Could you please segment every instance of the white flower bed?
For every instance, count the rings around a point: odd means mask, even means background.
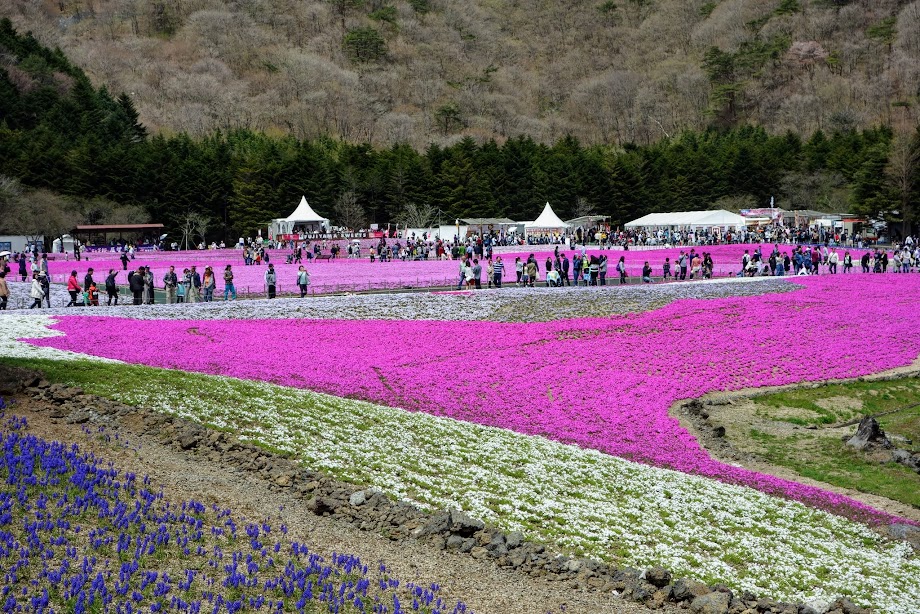
[[[106,315],[144,319],[275,319],[281,318],[352,319],[541,321],[563,318],[606,316],[615,313],[646,311],[685,297],[699,299],[758,294],[795,289],[787,278],[736,278],[725,280],[624,286],[549,288],[544,287],[520,288],[507,284],[500,291],[495,289],[455,293],[414,292],[410,293],[376,294],[245,300],[187,304],[134,306],[124,305],[73,309],[60,307],[68,296],[53,301],[54,308],[43,313],[57,315]]]
[[[55,319],[47,314],[47,310],[30,312],[9,312],[0,317],[0,357],[27,358],[62,360],[90,359],[106,362],[120,362],[114,360],[91,357],[81,354],[49,347],[40,347],[17,341],[21,338],[41,338],[59,336],[64,334],[47,327],[55,323]]]
[[[917,612],[920,607],[920,563],[907,544],[886,542],[862,524],[750,489],[632,462],[537,437],[300,390],[211,376],[207,376],[211,398],[175,398],[157,378],[142,389],[121,394],[122,399],[235,431],[244,438],[297,454],[308,467],[323,470],[346,480],[373,485],[394,496],[432,508],[456,507],[508,530],[520,530],[534,539],[558,542],[580,553],[640,568],[660,564],[683,576],[724,582],[736,588],[789,601],[829,600],[843,594],[891,613]]]

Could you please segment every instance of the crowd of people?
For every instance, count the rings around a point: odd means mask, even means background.
[[[368,249],[372,261],[427,259],[433,254],[440,259],[457,259],[459,263],[457,289],[500,288],[509,281],[520,287],[533,287],[539,283],[549,287],[608,285],[610,263],[606,252],[588,254],[585,248],[569,253],[556,246],[553,253],[541,263],[532,252],[527,258],[515,257],[513,264],[493,253],[493,242],[480,237],[464,242],[445,243],[439,240],[432,243],[423,238],[389,244],[384,238]],[[98,279],[93,268],[89,268],[81,280],[75,268],[67,278],[68,306],[119,305],[121,286],[127,286],[132,305],[154,304],[157,289],[161,289],[166,304],[209,302],[221,297],[226,301],[237,299],[233,268],[229,263],[219,272],[206,265],[201,273],[194,265],[177,272],[172,265],[160,280],[156,280],[150,268],[144,265],[128,271],[133,253],[130,247],[121,253],[122,270],[128,272],[123,282],[119,278],[120,270],[109,269],[107,275]],[[862,273],[908,273],[920,270],[920,243],[909,237],[890,251],[877,247],[854,256],[846,249],[823,244],[774,245],[766,250],[760,245],[744,250],[738,269],[722,267],[719,273],[747,277],[851,273],[857,265]],[[10,295],[8,280],[31,281],[29,288],[30,308],[52,307],[48,255],[30,251],[0,260],[0,310],[7,308]],[[641,282],[706,279],[713,278],[715,266],[711,253],[691,247],[655,266],[645,260],[641,272]],[[328,249],[330,258],[337,257],[340,247],[317,242],[312,247],[295,249],[288,257],[288,263],[299,264],[295,283],[302,299],[309,294],[310,274],[301,262],[305,252],[316,258]],[[272,300],[277,296],[278,274],[267,252],[261,246],[251,245],[243,249],[244,266],[267,264],[264,275],[265,295]],[[612,267],[620,284],[628,283],[629,272],[623,255]],[[348,245],[348,256],[362,258],[360,244]]]

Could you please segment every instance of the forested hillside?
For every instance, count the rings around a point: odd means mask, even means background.
[[[432,142],[448,144],[470,135],[478,142],[524,136],[546,144],[571,134],[585,143],[650,143],[686,130],[749,124],[761,125],[775,135],[791,130],[801,135],[882,125],[915,124],[920,80],[920,1],[896,0],[298,0],[4,0],[0,10],[21,31],[31,30],[41,43],[60,48],[99,85],[130,94],[150,131],[204,136],[241,128],[311,138],[325,136],[380,146],[406,142],[420,149]]]
[[[569,135],[546,145],[526,136],[478,142],[469,135],[449,145],[433,143],[421,151],[406,143],[380,147],[328,137],[305,139],[238,128],[195,137],[184,133],[151,135],[140,121],[130,94],[112,95],[106,86],[96,86],[63,52],[42,46],[34,37],[16,32],[8,19],[0,19],[0,232],[55,236],[81,223],[165,222],[172,231],[194,215],[199,233],[214,239],[252,235],[275,217],[288,214],[304,193],[316,209],[339,224],[359,229],[370,222],[396,222],[416,226],[457,217],[507,216],[518,220],[533,219],[548,200],[564,219],[590,213],[609,215],[614,226],[651,211],[766,206],[773,196],[781,207],[850,210],[911,222],[920,186],[920,133],[881,127],[773,135],[762,127],[746,126],[687,131],[647,144],[586,144]]]

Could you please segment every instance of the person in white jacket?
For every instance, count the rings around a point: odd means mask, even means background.
[[[41,308],[43,297],[44,299],[44,290],[38,278],[37,273],[33,273],[30,291],[30,296],[33,300],[33,302],[29,309],[37,308],[35,307]]]

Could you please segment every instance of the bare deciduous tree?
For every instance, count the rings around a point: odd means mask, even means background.
[[[182,235],[181,243],[184,244],[184,249],[189,249],[189,241],[194,242],[195,236],[199,237],[201,241],[205,241],[205,234],[210,224],[211,220],[209,217],[198,212],[188,212],[180,220],[180,228]]]
[[[912,199],[917,180],[918,170],[920,166],[920,132],[913,134],[899,134],[893,142],[886,172],[898,199],[901,218],[903,237],[911,233],[911,229],[915,216],[915,205]]]
[[[366,212],[358,200],[357,193],[353,190],[345,190],[339,196],[333,208],[336,218],[340,225],[353,230],[357,230],[365,227],[366,219]]]
[[[411,202],[405,205],[399,217],[399,222],[409,228],[428,228],[433,221],[437,210],[432,206],[428,204],[419,205]]]

